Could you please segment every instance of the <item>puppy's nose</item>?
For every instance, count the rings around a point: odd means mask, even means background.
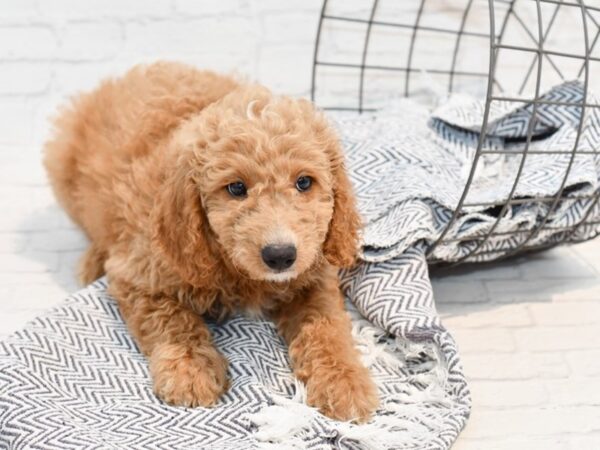
[[[276,270],[283,270],[292,266],[296,259],[296,248],[292,245],[285,244],[283,245],[268,245],[264,247],[261,252],[262,259],[269,268]]]

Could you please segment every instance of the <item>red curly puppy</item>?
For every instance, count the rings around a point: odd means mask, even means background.
[[[156,394],[170,404],[190,406],[213,405],[228,387],[226,360],[214,346],[202,315],[222,317],[237,309],[256,311],[273,319],[287,343],[296,376],[307,385],[308,402],[332,418],[366,420],[378,405],[377,390],[353,345],[350,323],[338,284],[337,268],[350,266],[355,258],[359,221],[338,140],[323,116],[307,101],[275,96],[257,85],[241,85],[230,78],[172,63],[161,63],[133,69],[122,78],[105,82],[96,91],[80,97],[58,117],[55,137],[47,144],[45,162],[57,199],[88,236],[92,244],[81,260],[80,278],[85,284],[107,273],[110,289],[142,351],[148,356]]]

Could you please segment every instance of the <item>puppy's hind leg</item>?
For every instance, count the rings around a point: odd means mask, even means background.
[[[107,257],[106,252],[100,249],[95,243],[91,243],[88,248],[79,260],[78,273],[78,278],[82,285],[86,285],[96,280],[105,274],[104,264]]]

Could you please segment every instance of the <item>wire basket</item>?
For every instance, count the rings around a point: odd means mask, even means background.
[[[363,0],[324,0],[316,40],[312,77],[311,97],[323,110],[374,111],[391,97],[400,95],[428,101],[432,90],[473,94],[486,99],[480,136],[465,188],[447,227],[429,249],[430,256],[438,245],[446,243],[447,232],[466,208],[483,205],[466,202],[473,179],[484,154],[492,152],[485,145],[490,109],[494,102],[532,103],[533,109],[522,151],[492,150],[520,160],[507,201],[485,205],[498,211],[496,222],[458,262],[497,259],[570,241],[580,227],[599,223],[591,221],[591,213],[599,199],[600,191],[589,195],[586,210],[579,222],[564,228],[561,238],[542,246],[530,244],[540,231],[546,230],[548,218],[566,196],[566,183],[575,155],[583,153],[600,154],[600,151],[583,151],[579,146],[586,110],[600,107],[588,99],[591,83],[600,81],[600,57],[593,55],[600,36],[600,4],[578,0]],[[527,156],[536,152],[530,149],[537,108],[550,102],[539,98],[545,90],[561,82],[576,79],[581,80],[585,94],[579,103],[551,101],[556,105],[582,108],[574,146],[554,153],[571,155],[561,184],[555,195],[530,199],[518,198],[515,194]],[[503,234],[496,230],[507,209],[527,201],[548,202],[547,214],[532,230],[512,230],[519,243],[512,248],[485,255],[484,245],[490,238]]]

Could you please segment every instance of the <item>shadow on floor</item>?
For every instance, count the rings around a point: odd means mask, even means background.
[[[444,317],[493,309],[503,305],[518,303],[560,301],[596,300],[600,295],[600,277],[597,271],[567,245],[542,252],[530,254],[498,262],[475,264],[450,268],[431,268],[430,273],[438,312]]]
[[[20,255],[31,261],[31,269],[37,273],[46,275],[59,286],[68,292],[75,292],[81,288],[77,278],[77,265],[80,257],[87,247],[88,242],[85,236],[71,221],[58,205],[54,204],[36,210],[26,216],[21,225],[19,236],[23,249]]]

